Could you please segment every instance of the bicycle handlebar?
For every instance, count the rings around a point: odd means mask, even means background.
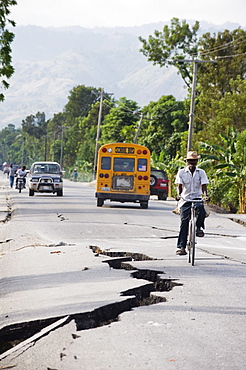
[[[187,202],[199,203],[204,202],[205,198],[197,199],[186,199],[182,197],[179,199],[181,199]]]

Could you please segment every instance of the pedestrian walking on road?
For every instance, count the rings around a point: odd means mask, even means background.
[[[200,155],[198,155],[196,151],[189,151],[185,159],[187,163],[186,167],[178,171],[175,182],[178,187],[178,195],[176,199],[179,200],[178,206],[180,213],[181,222],[176,254],[181,255],[187,255],[186,248],[187,240],[189,223],[191,211],[191,200],[198,199],[202,199],[202,195],[208,196],[207,191],[208,178],[204,170],[196,167]],[[205,228],[204,221],[206,216],[206,212],[202,202],[196,205],[198,212],[197,226],[196,235],[199,237],[203,237],[204,235],[203,229]]]
[[[77,181],[78,177],[78,173],[77,169],[74,169],[72,176],[74,181]]]
[[[14,183],[15,171],[15,170],[12,165],[11,163],[9,171],[9,175],[10,187],[12,188]]]

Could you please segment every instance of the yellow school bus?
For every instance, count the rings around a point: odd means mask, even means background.
[[[105,200],[123,202],[135,202],[140,203],[141,208],[147,209],[150,195],[150,152],[148,148],[137,144],[127,143],[110,143],[102,146],[98,152],[96,184],[96,191],[95,195],[97,199],[97,206],[99,207],[103,206]]]

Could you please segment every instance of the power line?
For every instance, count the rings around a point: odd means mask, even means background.
[[[232,47],[236,45],[234,44],[243,43],[239,40],[246,38],[244,34],[243,36],[242,36],[235,40],[233,40],[222,45],[209,49],[206,51],[200,53],[200,56],[207,55],[217,51],[220,51],[229,47]]]
[[[217,56],[216,59],[231,58],[240,56],[245,55],[246,55],[246,52],[244,52],[244,53],[232,55],[221,56]]]
[[[191,151],[192,149],[192,139],[193,131],[194,115],[195,105],[196,85],[196,80],[198,65],[198,63],[217,63],[217,61],[200,60],[196,59],[188,60],[184,59],[180,60],[179,59],[177,60],[173,60],[179,62],[184,62],[193,63],[193,77],[192,86],[191,97],[190,112],[189,116],[190,120],[189,123],[188,138],[187,151]]]

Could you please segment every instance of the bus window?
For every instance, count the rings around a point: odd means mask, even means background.
[[[138,161],[138,171],[145,172],[147,171],[147,159],[143,158],[139,158]]]
[[[114,171],[119,172],[117,171],[128,172],[134,172],[134,158],[114,158]]]
[[[111,166],[111,158],[109,157],[102,157],[101,164],[101,169],[104,170],[110,170]]]

